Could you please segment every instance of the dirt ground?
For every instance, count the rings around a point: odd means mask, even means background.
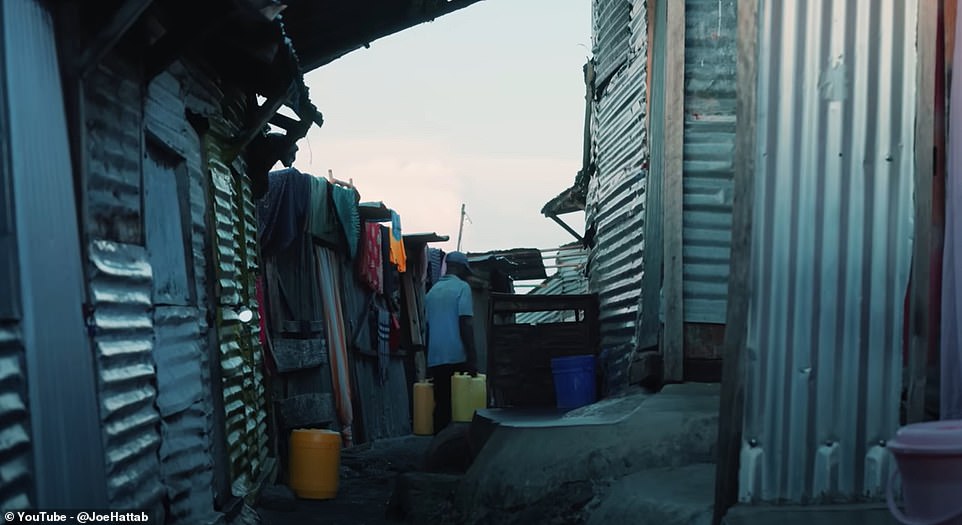
[[[408,436],[400,438],[379,441],[345,450],[341,453],[341,473],[339,491],[336,499],[327,501],[297,500],[293,511],[272,510],[261,506],[257,510],[264,525],[381,525],[393,523],[386,516],[387,506],[399,473],[419,470],[423,464],[424,456],[431,442],[429,437]]]

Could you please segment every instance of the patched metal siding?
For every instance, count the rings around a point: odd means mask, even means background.
[[[614,72],[623,66],[628,58],[630,48],[631,32],[628,21],[631,14],[632,4],[631,0],[593,0],[593,55],[595,63],[595,74],[599,81],[607,80]]]
[[[847,499],[880,495],[893,464],[883,444],[899,427],[903,302],[910,269],[913,203],[917,1],[913,0],[875,2],[762,0],[759,6],[757,143],[750,310],[746,362],[746,407],[740,490],[742,500],[802,502],[824,498]]]
[[[411,423],[410,400],[403,358],[394,357],[389,358],[386,381],[381,382],[378,362],[377,358],[369,357],[358,352],[350,352],[349,357],[351,364],[355,394],[360,400],[363,424],[364,442],[372,442],[376,440],[409,435],[412,430]]]
[[[208,233],[206,227],[207,197],[203,182],[206,172],[201,169],[201,143],[187,122],[180,78],[169,72],[163,72],[149,86],[145,109],[146,127],[150,140],[158,141],[181,160],[183,172],[162,174],[183,179],[187,202],[165,207],[162,221],[178,216],[189,223],[180,234],[188,236],[190,251],[168,250],[186,258],[185,263],[193,268],[193,281],[188,281],[189,295],[179,306],[156,306],[153,315],[155,336],[154,349],[158,389],[157,405],[162,418],[161,429],[160,466],[170,513],[168,523],[196,524],[214,522],[219,518],[213,510],[213,467],[211,435],[212,411],[206,299],[207,245]],[[151,201],[149,192],[145,197],[145,207]],[[144,213],[151,220],[149,207]]]
[[[142,144],[142,88],[138,81],[140,72],[110,54],[85,83],[88,169],[85,187],[85,225],[89,237],[131,244],[141,244],[143,240],[141,169],[140,163]]]
[[[220,307],[218,313],[218,336],[220,345],[226,432],[232,484],[236,496],[247,493],[261,477],[268,453],[266,392],[263,375],[263,351],[260,345],[255,284],[257,267],[256,218],[249,180],[241,165],[238,177],[223,160],[227,157],[227,140],[232,134],[228,122],[215,119],[207,141],[209,169],[212,182],[216,241],[215,246],[217,285]],[[238,312],[243,306],[254,311],[254,319],[245,325],[239,321]],[[236,109],[236,116],[229,113],[224,117],[240,122],[243,114],[240,109],[227,106],[227,110]]]
[[[616,71],[597,97],[593,123],[593,157],[597,170],[589,186],[587,220],[597,228],[596,243],[589,257],[590,277],[588,287],[599,295],[602,345],[612,346],[634,342],[643,274],[644,224],[647,145],[645,125],[647,18],[644,1],[638,0],[629,4],[628,15],[610,6],[622,2],[599,2],[595,4],[595,16],[596,42],[606,42],[608,31],[622,32],[627,28],[631,35],[626,64]]]
[[[160,417],[156,406],[155,369],[153,357],[152,270],[144,247],[141,168],[143,122],[142,117],[143,92],[138,82],[139,72],[111,55],[85,81],[87,141],[87,166],[85,184],[85,214],[87,218],[87,266],[89,319],[98,368],[100,407],[105,446],[108,500],[112,507],[144,509],[162,516],[161,501],[163,494],[158,454],[160,443]]]
[[[147,509],[159,514],[162,489],[157,453],[160,445],[159,416],[156,406],[157,394],[154,384],[155,369],[153,361],[153,324],[151,316],[151,269],[144,247],[95,239],[88,246],[89,301],[92,312],[90,320],[99,372],[100,409],[105,443],[108,500],[114,508]]]
[[[18,320],[0,320],[0,418],[3,422],[2,441],[0,448],[0,470],[4,482],[0,487],[0,509],[25,509],[33,507],[34,495],[34,475],[28,405],[25,351]]]
[[[731,240],[735,122],[737,27],[735,0],[685,0],[685,79],[683,169],[683,314],[686,322],[725,324]]]

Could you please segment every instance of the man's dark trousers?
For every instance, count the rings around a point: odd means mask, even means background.
[[[434,417],[435,433],[439,433],[450,424],[452,417],[451,379],[455,372],[467,372],[466,363],[460,363],[441,365],[428,368],[427,376],[433,378],[435,403]]]

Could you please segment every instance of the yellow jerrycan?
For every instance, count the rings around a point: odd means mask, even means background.
[[[469,390],[472,409],[472,419],[474,411],[483,409],[488,407],[487,406],[486,376],[483,374],[479,374],[475,377],[471,378],[471,386]]]
[[[456,373],[451,377],[452,407],[452,420],[456,422],[470,422],[476,410],[486,408],[486,377],[482,374],[472,377],[466,373]]]
[[[415,435],[429,436],[434,434],[434,425],[433,412],[435,407],[434,386],[430,379],[415,383],[413,392],[414,398],[414,407],[413,430]]]

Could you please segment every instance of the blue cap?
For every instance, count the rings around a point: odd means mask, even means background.
[[[447,264],[459,264],[463,266],[470,271],[471,269],[467,257],[464,253],[458,251],[454,251],[447,254],[446,259]]]

